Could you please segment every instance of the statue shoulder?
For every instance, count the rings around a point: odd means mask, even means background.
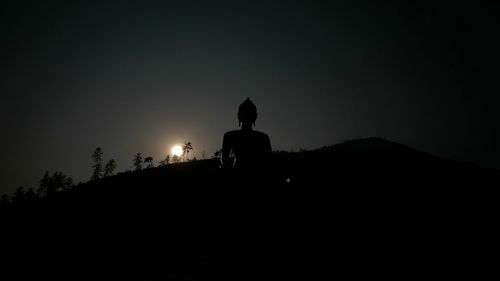
[[[262,138],[269,138],[269,137],[266,133],[259,131],[254,131],[255,134]]]
[[[232,130],[234,131],[229,131],[224,134],[224,138],[229,138],[233,137],[239,133],[241,131],[237,130]]]

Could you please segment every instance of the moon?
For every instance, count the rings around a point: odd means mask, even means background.
[[[178,145],[176,145],[172,147],[171,151],[173,155],[177,156],[181,156],[183,153],[183,151],[182,146]]]

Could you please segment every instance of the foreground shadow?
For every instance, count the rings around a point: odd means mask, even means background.
[[[468,217],[473,217],[476,223],[492,219],[484,196],[493,182],[498,184],[498,172],[438,158],[386,140],[372,138],[348,142],[319,150],[294,153],[273,153],[264,173],[235,168],[221,169],[219,158],[171,165],[118,175],[90,182],[57,194],[49,200],[41,200],[2,213],[5,239],[13,248],[7,264],[18,261],[14,266],[35,268],[32,272],[59,271],[49,255],[70,255],[61,265],[65,273],[95,262],[94,255],[105,252],[116,258],[98,269],[108,274],[118,267],[127,275],[119,253],[147,253],[145,260],[135,259],[139,268],[149,268],[157,260],[165,261],[166,277],[177,274],[188,276],[194,272],[203,272],[204,277],[224,272],[238,276],[244,273],[256,277],[263,268],[274,274],[293,280],[303,279],[310,272],[317,274],[309,279],[321,280],[338,271],[368,272],[377,271],[410,272],[430,268],[442,252],[452,253],[455,246],[453,226],[464,225]],[[21,262],[26,254],[37,258],[35,263]]]

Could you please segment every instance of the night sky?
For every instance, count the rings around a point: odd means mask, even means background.
[[[102,147],[105,160],[116,159],[118,172],[131,168],[134,153],[153,157],[156,163],[167,155],[174,144],[191,141],[195,149],[188,155],[200,158],[203,150],[210,156],[221,147],[223,132],[239,128],[236,113],[239,104],[249,96],[259,108],[256,128],[269,134],[274,150],[312,149],[359,137],[379,136],[443,157],[500,168],[499,95],[499,5],[491,1],[384,1],[253,1],[3,1],[0,5],[0,94],[1,138],[0,193],[12,193],[17,186],[36,187],[45,170],[62,172],[77,181],[87,181],[91,175],[91,155],[96,147]]]

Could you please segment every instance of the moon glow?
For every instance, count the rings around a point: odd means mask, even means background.
[[[171,152],[173,155],[177,156],[181,156],[183,152],[182,147],[180,145],[176,145],[172,147]]]

